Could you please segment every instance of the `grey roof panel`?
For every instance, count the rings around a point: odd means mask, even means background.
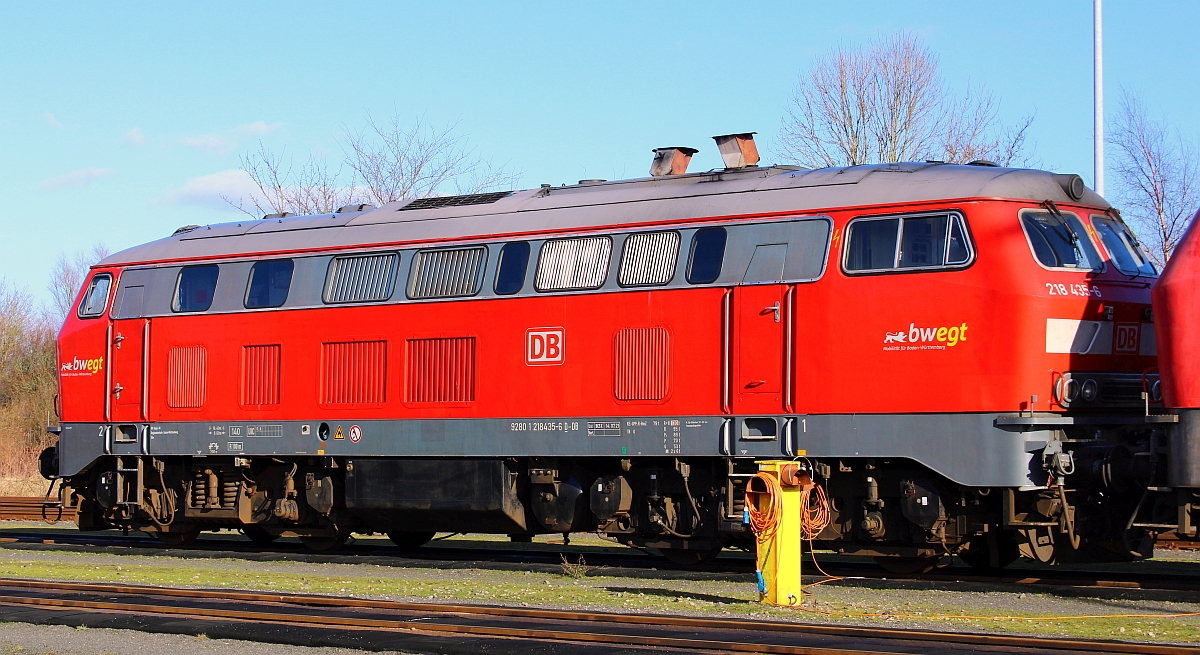
[[[937,200],[991,197],[1074,203],[1051,173],[1036,170],[923,163],[902,163],[810,170],[782,167],[722,171],[520,191],[491,204],[399,211],[407,202],[395,202],[362,214],[294,217],[213,225],[130,248],[105,258],[101,265],[122,264],[333,248],[371,248],[381,244],[403,244],[426,241],[483,239],[542,232],[567,233],[601,226],[647,224],[722,216],[787,212],[816,213],[827,209]],[[1089,189],[1079,203],[1104,209],[1110,205]]]

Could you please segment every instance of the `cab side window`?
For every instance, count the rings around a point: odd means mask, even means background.
[[[937,269],[964,266],[971,261],[972,251],[961,215],[954,213],[911,216],[854,219],[847,228],[847,243],[843,267],[848,272],[881,272],[899,270]]]
[[[107,306],[112,280],[111,275],[104,273],[93,276],[78,310],[78,316],[82,318],[91,318],[103,315]]]

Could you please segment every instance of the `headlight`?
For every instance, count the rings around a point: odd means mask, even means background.
[[[1088,402],[1092,402],[1096,400],[1098,396],[1098,383],[1093,379],[1088,379],[1082,384],[1081,393],[1083,400]]]
[[[1066,378],[1063,384],[1063,398],[1067,404],[1074,402],[1078,397],[1080,393],[1080,385],[1078,381],[1072,378]]]
[[[1150,388],[1150,400],[1154,402],[1161,402],[1162,398],[1161,380],[1155,380]]]

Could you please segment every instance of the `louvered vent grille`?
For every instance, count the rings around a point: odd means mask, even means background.
[[[175,409],[191,409],[203,407],[206,397],[207,351],[202,345],[186,347],[173,347],[168,353],[168,378],[167,401],[168,407]]]
[[[680,233],[673,231],[654,232],[633,234],[626,238],[619,272],[618,281],[621,286],[662,285],[670,282],[674,275],[681,240]]]
[[[614,342],[614,396],[621,401],[655,401],[664,399],[669,391],[670,371],[670,335],[664,327],[626,328],[617,332]]]
[[[537,270],[535,285],[538,291],[593,289],[601,287],[605,280],[612,247],[611,238],[604,236],[548,240],[542,247]]]
[[[242,369],[241,402],[242,406],[271,406],[280,404],[281,345],[277,344],[244,346],[242,350]]]
[[[413,264],[408,291],[408,297],[414,299],[441,298],[473,295],[478,292],[486,257],[486,250],[482,247],[459,249],[423,251],[417,253]]]
[[[385,341],[322,343],[321,403],[328,405],[346,405],[379,404],[386,401],[386,355],[387,345]]]
[[[475,400],[475,368],[476,339],[472,337],[413,339],[407,341],[407,378],[405,401],[409,403],[442,403],[471,402]]]
[[[385,300],[391,296],[393,290],[398,260],[396,252],[379,254],[339,257],[334,258],[330,265],[325,294],[325,303],[365,302]]]
[[[493,203],[512,194],[512,192],[495,192],[491,193],[460,195],[456,196],[434,197],[417,199],[402,207],[399,211],[440,208],[445,207],[487,204]]]

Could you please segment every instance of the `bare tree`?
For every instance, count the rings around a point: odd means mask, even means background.
[[[348,184],[340,184],[341,170],[332,171],[323,156],[310,155],[307,161],[297,169],[289,157],[285,164],[284,153],[274,154],[260,141],[258,151],[240,158],[243,169],[255,184],[259,193],[249,199],[254,209],[247,208],[242,200],[221,196],[228,203],[253,217],[271,213],[312,214],[332,213],[342,206],[359,202],[363,197],[352,178]]]
[[[50,309],[51,318],[56,326],[61,326],[73,304],[90,267],[107,257],[109,253],[108,248],[102,244],[96,244],[87,252],[81,251],[71,255],[64,253],[60,254],[52,271],[49,286],[52,302]]]
[[[311,155],[306,163],[298,168],[282,153],[273,153],[260,142],[257,152],[241,157],[242,167],[254,182],[259,193],[250,199],[253,208],[245,206],[244,201],[223,197],[229,204],[250,215],[270,213],[318,214],[331,212],[344,205],[366,203],[380,205],[399,200],[451,193],[475,193],[487,190],[514,188],[520,175],[504,166],[496,167],[480,157],[454,127],[439,130],[420,118],[408,128],[396,114],[384,124],[367,115],[368,128],[360,131],[344,130],[345,163],[334,171],[323,158]]]
[[[345,131],[347,152],[346,165],[355,171],[371,201],[379,205],[403,199],[426,197],[443,193],[452,185],[456,194],[473,193],[496,188],[507,190],[514,188],[519,176],[505,167],[497,168],[477,156],[464,137],[456,134],[453,126],[440,131],[420,118],[409,128],[395,115],[385,124],[378,123],[368,114],[368,130],[357,132]]]
[[[783,120],[781,156],[809,167],[819,167],[933,159],[960,163],[984,158],[1007,166],[1023,158],[1026,132],[1033,119],[1027,116],[1014,128],[1006,128],[999,119],[999,102],[988,92],[972,88],[961,98],[954,98],[947,92],[939,71],[937,58],[914,35],[901,33],[878,40],[867,47],[841,47],[817,61],[797,83]]]
[[[1148,247],[1148,255],[1161,267],[1166,263],[1196,210],[1200,191],[1200,165],[1195,144],[1189,142],[1163,122],[1150,116],[1139,98],[1127,89],[1123,89],[1115,129],[1110,133],[1109,141],[1117,150],[1113,165],[1116,176],[1118,197],[1126,207],[1125,215]]]

